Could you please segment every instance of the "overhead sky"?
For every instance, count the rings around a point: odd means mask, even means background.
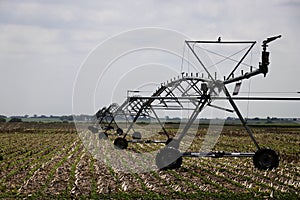
[[[1,0],[0,5],[0,87],[1,94],[0,114],[9,116],[13,115],[36,114],[55,115],[72,114],[72,95],[74,83],[84,61],[97,45],[112,36],[128,30],[146,27],[157,27],[177,31],[193,39],[204,40],[215,40],[220,36],[225,40],[254,40],[258,42],[257,48],[260,52],[260,44],[266,37],[281,34],[282,38],[270,45],[271,57],[270,73],[266,79],[255,78],[251,83],[251,91],[286,92],[286,96],[300,96],[295,92],[300,91],[299,79],[300,71],[299,61],[300,49],[299,37],[300,33],[300,1],[294,0],[257,1],[253,0],[233,1],[228,0],[194,1],[160,1],[156,0],[150,1],[129,0],[119,1],[112,0],[108,1],[67,1],[57,0],[47,1],[29,0],[25,1],[9,0]],[[250,104],[251,116],[300,117],[300,102],[278,102],[263,104]],[[245,92],[248,88],[242,88]]]

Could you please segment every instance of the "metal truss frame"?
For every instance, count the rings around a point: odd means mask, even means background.
[[[269,43],[281,37],[281,35],[269,38],[263,41],[262,48],[263,46],[261,61],[258,68],[253,71],[251,67],[249,72],[243,73],[240,76],[234,77],[234,74],[257,42],[253,41],[185,41],[186,44],[204,70],[207,74],[207,79],[200,77],[197,72],[193,74],[183,73],[177,77],[161,84],[159,88],[150,96],[135,96],[127,97],[123,104],[108,115],[101,115],[103,118],[110,118],[109,125],[113,124],[117,115],[124,115],[126,120],[129,125],[122,138],[117,138],[114,144],[122,149],[126,148],[128,142],[161,143],[166,143],[168,147],[178,149],[180,143],[187,133],[193,123],[204,108],[208,106],[230,112],[235,112],[258,151],[264,150],[259,145],[247,123],[234,100],[300,100],[300,98],[263,97],[232,97],[226,86],[226,85],[244,80],[260,74],[266,75],[268,73],[269,57],[269,52],[266,50]],[[213,44],[216,43],[225,45],[240,44],[249,44],[249,47],[224,80],[217,80],[209,71],[193,48],[193,44]],[[157,120],[167,138],[167,141],[145,140],[139,138],[135,140],[127,140],[125,139],[129,132],[134,130],[134,126],[140,117],[149,118],[153,118]],[[172,140],[157,114],[157,110],[191,110],[192,112],[181,132],[176,140]],[[255,156],[256,152],[240,153],[232,153],[220,151],[218,152],[180,152],[181,157],[212,157],[216,158],[223,157],[251,157]],[[227,100],[233,109],[225,108],[211,104],[215,100]],[[219,96],[220,92],[224,93],[225,97]],[[100,117],[99,123],[106,121]]]

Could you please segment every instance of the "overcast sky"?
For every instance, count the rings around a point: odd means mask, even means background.
[[[112,36],[128,30],[145,27],[158,27],[177,31],[193,39],[204,40],[214,40],[220,36],[225,39],[232,40],[258,40],[258,50],[263,39],[270,36],[282,34],[282,38],[270,45],[271,57],[270,73],[266,79],[252,80],[251,85],[251,91],[274,91],[295,92],[300,91],[299,80],[300,68],[299,64],[300,46],[299,38],[300,32],[299,20],[300,16],[300,1],[285,0],[263,1],[258,0],[240,1],[198,1],[194,0],[188,1],[143,1],[137,0],[111,1],[65,1],[57,0],[45,1],[29,0],[25,1],[4,0],[0,2],[0,83],[1,98],[0,114],[7,115],[42,114],[53,115],[72,114],[72,96],[74,81],[82,63],[97,45]],[[300,117],[300,103],[295,102],[270,103],[266,106],[261,104],[258,110],[252,102],[250,116],[283,116]],[[295,93],[286,96],[300,96]]]

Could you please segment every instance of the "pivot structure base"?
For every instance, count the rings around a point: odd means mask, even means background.
[[[182,157],[209,157],[213,158],[232,157],[253,157],[253,162],[255,167],[260,170],[271,170],[277,168],[279,164],[279,157],[277,153],[273,150],[269,148],[262,148],[254,152],[227,152],[223,151],[207,152],[180,152],[177,148],[167,146],[159,151],[156,157],[156,164],[158,168],[162,170],[180,168],[182,163]]]

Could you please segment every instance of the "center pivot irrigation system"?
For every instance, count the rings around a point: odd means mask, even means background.
[[[172,169],[181,167],[183,157],[211,157],[215,158],[226,157],[253,157],[253,161],[256,168],[264,170],[278,167],[279,163],[279,157],[275,150],[260,147],[246,121],[237,106],[234,100],[300,100],[300,98],[260,97],[233,97],[230,93],[227,87],[228,84],[236,83],[233,95],[237,94],[242,80],[261,74],[265,77],[268,72],[269,60],[269,53],[267,49],[269,43],[281,37],[281,35],[268,38],[262,42],[262,53],[258,68],[254,69],[251,65],[248,72],[242,71],[240,75],[235,77],[234,74],[241,65],[253,47],[257,43],[254,41],[221,41],[220,38],[216,41],[185,41],[185,43],[204,71],[205,75],[198,73],[186,73],[182,72],[179,76],[161,84],[152,95],[144,96],[131,96],[127,95],[127,99],[120,106],[115,103],[101,109],[96,113],[97,121],[96,125],[88,127],[94,133],[98,133],[100,139],[107,139],[110,134],[114,133],[117,137],[114,141],[114,145],[120,149],[126,149],[129,143],[163,143],[167,145],[158,151],[156,158],[156,164],[159,169]],[[180,152],[179,147],[180,143],[186,135],[194,122],[205,107],[211,107],[228,112],[236,113],[241,123],[244,127],[256,148],[256,152],[244,152],[236,153],[220,151],[212,152]],[[233,56],[223,57],[224,60],[229,59],[234,60],[235,64],[227,77],[225,75],[223,80],[217,79],[217,75],[210,72],[208,68],[197,54],[193,47],[198,44],[237,45],[243,44],[250,46],[244,53],[240,60],[235,60],[231,58]],[[171,137],[157,113],[160,110],[173,110],[181,112],[185,110],[191,112],[184,126],[176,139]],[[135,130],[135,126],[140,119],[147,120],[156,120],[166,138],[165,140],[142,139],[142,133]],[[222,100],[228,101],[232,108],[230,109],[218,106],[213,104],[213,100]],[[117,121],[123,119],[127,124],[125,129],[120,128]],[[126,139],[128,135],[133,135],[131,140]],[[224,96],[218,96],[222,92]],[[139,91],[128,91],[134,93]]]

